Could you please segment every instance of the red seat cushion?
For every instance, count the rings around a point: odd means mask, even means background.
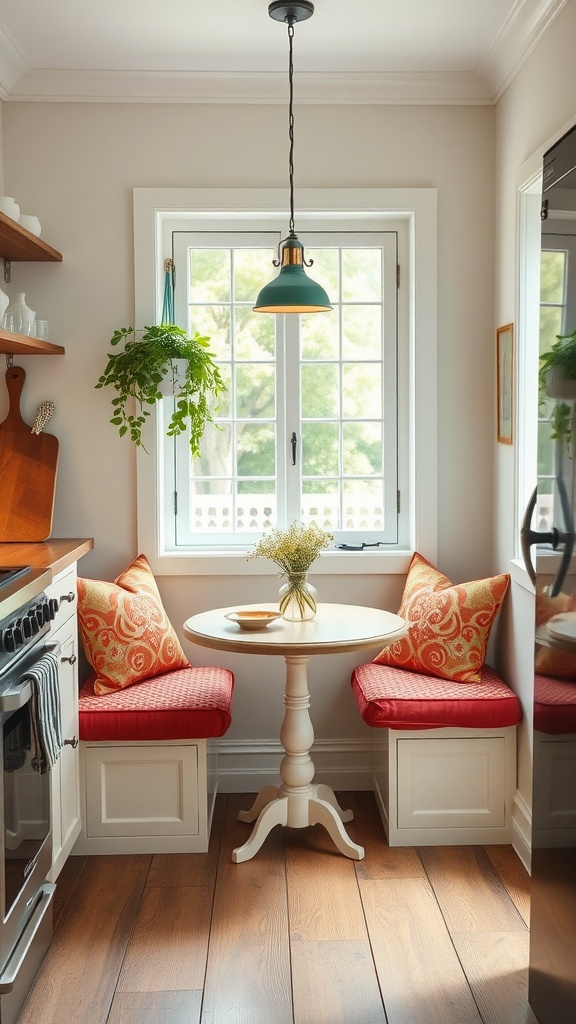
[[[387,727],[397,730],[412,730],[448,727],[481,728],[502,728],[518,724],[521,720],[521,706],[517,697],[490,667],[483,665],[480,682],[474,683],[455,682],[419,673],[373,663],[360,665],[352,674],[352,685],[355,698],[364,721],[372,727]]]
[[[102,695],[94,695],[94,675],[89,678],[80,692],[79,707],[79,734],[81,740],[102,741],[197,739],[223,736],[231,724],[230,707],[234,678],[229,670],[217,667],[190,667],[169,672],[134,684],[128,688]]]
[[[536,674],[534,680],[535,697],[534,710],[534,726],[538,731],[550,734],[576,733],[576,683],[557,678],[549,677]]]

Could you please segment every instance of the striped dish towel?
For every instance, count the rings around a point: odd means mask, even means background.
[[[62,746],[62,739],[58,661],[57,656],[47,651],[23,677],[30,680],[32,684],[32,698],[30,702],[30,719],[32,766],[36,771],[42,774],[54,766],[59,757]]]

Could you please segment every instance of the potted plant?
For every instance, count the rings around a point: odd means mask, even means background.
[[[170,324],[140,328],[127,327],[116,330],[111,339],[111,346],[117,346],[124,341],[123,351],[109,354],[106,367],[95,388],[113,387],[118,394],[112,400],[114,414],[109,422],[118,427],[120,436],[129,432],[132,442],[143,447],[142,430],[151,408],[163,397],[162,384],[168,378],[175,401],[175,407],[166,432],[168,437],[178,435],[190,428],[190,446],[193,457],[200,454],[200,442],[207,422],[212,422],[214,409],[213,399],[225,389],[224,381],[209,349],[209,339],[196,333],[190,338],[182,328]],[[184,373],[179,373],[178,361],[184,360]],[[132,398],[137,403],[135,412],[129,411]]]
[[[541,405],[549,398],[557,399],[550,415],[551,439],[564,437],[569,447],[571,442],[574,407],[567,403],[576,399],[576,330],[569,335],[556,336],[556,341],[547,352],[541,354],[539,362],[539,396]]]

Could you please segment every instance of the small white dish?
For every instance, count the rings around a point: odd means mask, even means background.
[[[19,220],[19,224],[35,236],[40,236],[41,232],[41,225],[38,217],[32,215],[20,214]]]
[[[553,616],[546,624],[549,632],[553,638],[559,641],[567,641],[571,643],[576,642],[576,613],[563,613]]]
[[[281,613],[279,612],[260,610],[251,611],[231,612],[226,614],[225,618],[238,624],[241,629],[250,630],[260,630],[264,628],[273,621],[281,617]]]

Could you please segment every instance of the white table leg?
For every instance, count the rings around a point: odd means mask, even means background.
[[[278,799],[279,793],[278,787],[270,785],[263,788],[258,794],[251,808],[246,811],[240,811],[237,818],[241,821],[249,823],[256,820],[266,805],[272,801]]]
[[[252,834],[246,843],[232,852],[232,860],[237,863],[250,859],[259,849],[272,828],[279,824],[300,828],[319,823],[325,827],[341,852],[353,859],[363,859],[364,849],[352,842],[347,835],[341,822],[353,820],[353,812],[341,808],[331,788],[323,784],[313,785],[315,769],[309,752],[315,738],[309,713],[310,701],[307,679],[308,656],[286,656],[286,686],[284,698],[285,713],[280,733],[280,738],[285,751],[280,768],[282,783],[278,790],[275,786],[263,787],[249,811],[239,812],[239,820],[250,822],[257,818]]]

